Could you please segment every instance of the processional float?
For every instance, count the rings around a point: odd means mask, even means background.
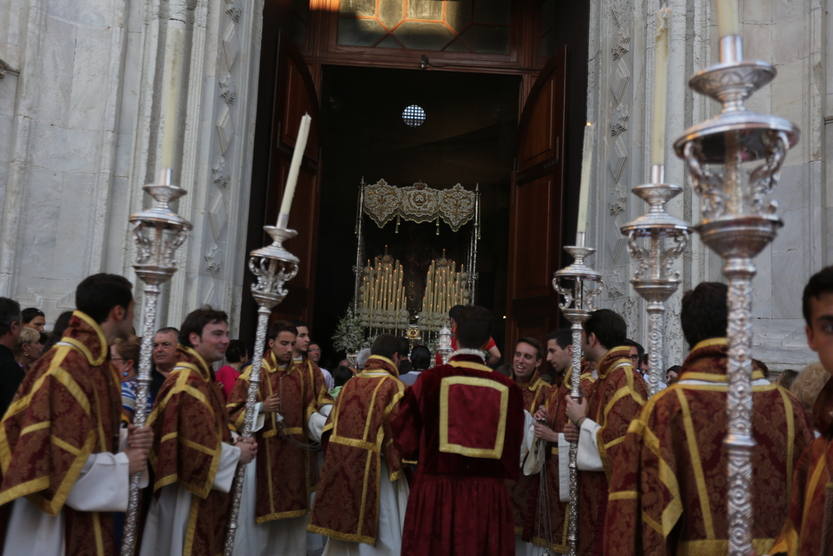
[[[553,286],[559,296],[559,307],[563,316],[571,323],[572,341],[571,384],[571,397],[578,401],[582,396],[581,388],[582,334],[583,324],[595,308],[595,299],[600,294],[603,284],[600,274],[594,270],[584,260],[594,253],[595,249],[585,246],[585,240],[591,169],[593,157],[592,150],[592,125],[588,123],[585,128],[576,245],[563,247],[573,258],[573,262],[565,268],[556,271],[553,281]],[[569,461],[569,485],[568,530],[569,556],[577,555],[578,539],[578,515],[579,493],[577,459],[578,441],[570,442]],[[549,499],[548,495],[544,492],[544,498]]]
[[[719,114],[686,130],[674,144],[675,153],[684,160],[695,191],[701,198],[702,219],[696,228],[703,242],[724,259],[723,271],[728,280],[729,386],[727,400],[728,432],[725,442],[728,454],[728,498],[729,555],[743,556],[752,553],[752,536],[753,512],[751,491],[752,473],[751,457],[755,442],[752,436],[751,345],[752,341],[751,310],[752,279],[756,272],[753,260],[774,238],[782,222],[776,213],[777,205],[767,197],[779,178],[779,172],[788,150],[798,142],[799,129],[787,120],[750,111],[744,103],[756,90],[770,82],[776,75],[775,67],[765,62],[744,60],[736,2],[726,1],[717,5],[720,31],[720,62],[694,75],[688,82],[692,89],[721,103],[722,109]],[[743,165],[759,161],[758,165],[746,171]],[[720,165],[722,172],[713,171]]]
[[[405,187],[388,184],[383,178],[373,184],[360,183],[355,226],[357,244],[354,270],[355,276],[353,303],[346,316],[339,325],[338,345],[349,352],[383,333],[404,335],[410,340],[439,345],[440,332],[448,323],[448,311],[453,305],[473,303],[477,280],[477,249],[480,236],[480,189],[468,190],[458,183],[451,187],[439,189],[420,182]],[[402,263],[389,254],[386,245],[384,253],[364,262],[365,242],[363,221],[366,216],[381,229],[393,221],[398,232],[401,221],[435,224],[437,236],[442,222],[455,233],[471,222],[465,263],[459,264],[447,257],[444,249],[442,256],[431,261],[425,277],[425,286],[418,309],[409,310],[405,270]]]
[[[171,278],[177,269],[175,254],[178,248],[185,242],[192,225],[174,211],[169,204],[186,194],[185,190],[172,183],[172,168],[166,168],[160,171],[157,183],[145,185],[142,189],[154,199],[151,207],[130,216],[128,221],[132,224],[136,251],[134,269],[140,280],[144,283],[142,315],[142,335],[137,385],[136,408],[133,421],[136,426],[142,427],[148,418],[146,409],[151,381],[151,361],[153,338],[156,326],[157,305],[161,286]],[[139,514],[141,473],[134,473],[130,479],[129,500],[123,535],[121,551],[123,556],[131,556],[135,553],[137,528]]]
[[[282,242],[297,236],[297,231],[288,228],[288,218],[312,118],[305,114],[301,119],[299,131],[290,165],[281,206],[276,226],[264,226],[264,230],[272,240],[270,244],[249,253],[248,267],[257,280],[251,284],[251,293],[258,305],[258,319],[243,423],[243,429],[239,432],[243,438],[251,438],[254,430],[256,414],[255,409],[258,393],[269,318],[274,307],[283,301],[287,294],[286,283],[297,275],[299,268],[299,259],[283,247]],[[240,507],[247,466],[238,464],[232,490],[232,502],[224,548],[225,556],[233,555]]]

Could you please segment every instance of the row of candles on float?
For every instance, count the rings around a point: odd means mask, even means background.
[[[463,265],[457,272],[455,263],[444,258],[432,261],[427,274],[426,286],[422,303],[422,313],[439,313],[445,315],[452,306],[468,303],[467,275],[463,270]]]
[[[364,270],[360,292],[360,309],[374,311],[381,311],[398,312],[407,309],[406,302],[405,288],[403,283],[404,271],[402,265],[398,261],[390,262],[379,261],[377,257],[376,265],[371,266],[369,259]]]
[[[404,270],[402,264],[388,255],[384,255],[376,258],[372,265],[370,259],[363,270],[358,311],[360,319],[368,325],[379,325],[386,315],[392,316],[395,320],[408,319],[407,300],[404,283]],[[426,285],[423,297],[420,317],[422,325],[441,324],[445,321],[449,309],[454,305],[467,303],[469,297],[467,275],[461,264],[459,272],[453,261],[443,258],[432,261],[427,272]]]

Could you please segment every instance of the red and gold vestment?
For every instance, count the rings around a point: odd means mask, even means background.
[[[309,495],[310,452],[306,449],[306,422],[308,415],[315,410],[315,398],[317,393],[307,374],[305,364],[278,365],[273,352],[269,351],[262,364],[258,398],[259,403],[276,394],[280,399],[278,412],[265,413],[264,425],[255,435],[258,445],[256,473],[257,478],[256,523],[263,523],[274,520],[303,516],[308,511]],[[251,367],[246,367],[238,378],[226,405],[232,424],[238,431],[242,432]],[[278,413],[284,418],[278,422]]]
[[[672,554],[723,555],[728,549],[726,476],[727,462],[724,440],[727,433],[726,401],[728,386],[726,373],[728,345],[726,338],[716,338],[697,343],[684,362],[678,382],[651,398],[638,418],[631,424],[619,459],[612,474],[604,534],[606,555]],[[786,517],[791,475],[801,453],[811,440],[810,428],[801,406],[788,391],[767,381],[759,371],[753,371],[753,400],[752,433],[756,442],[752,457],[754,525],[752,530],[755,553],[762,554],[770,548]]]
[[[340,540],[376,544],[380,513],[380,481],[406,480],[400,477],[401,459],[393,440],[389,421],[397,408],[406,386],[397,378],[397,366],[389,359],[376,355],[371,355],[363,371],[345,383],[337,398],[324,430],[326,446],[325,459],[316,495],[316,501],[308,530]],[[382,476],[383,467],[387,468],[388,476]]]
[[[608,497],[608,482],[614,467],[619,465],[623,443],[630,422],[638,416],[647,398],[647,389],[641,376],[634,369],[629,356],[630,346],[618,346],[609,350],[600,361],[598,367],[598,380],[594,383],[587,401],[589,418],[600,426],[596,433],[596,441],[604,471],[579,471],[579,509],[578,554],[595,556],[601,553],[603,528]]]
[[[397,444],[403,457],[418,460],[415,480],[409,497],[403,536],[402,555],[514,555],[511,501],[504,480],[516,478],[519,472],[520,447],[524,422],[522,394],[512,380],[491,370],[479,356],[458,354],[447,364],[422,372],[413,386],[407,389],[392,424]]]
[[[521,473],[516,480],[507,481],[512,501],[515,532],[525,540],[532,539],[525,533],[533,528],[537,512],[540,478],[538,474],[530,475],[525,475]],[[550,393],[554,389],[552,385],[543,380],[536,371],[527,383],[516,382],[522,393],[524,409],[532,415],[536,412],[538,408],[544,405]]]
[[[805,450],[796,465],[791,488],[791,497],[786,522],[771,552],[775,554],[785,553],[791,556],[833,556],[833,514],[831,506],[833,502],[833,423],[833,380],[828,380],[816,400],[813,413],[816,427],[821,433]]]
[[[221,388],[215,381],[212,370],[201,356],[191,348],[179,346],[177,363],[166,379],[157,396],[154,408],[147,422],[153,430],[154,442],[150,457],[154,472],[154,492],[157,496],[163,487],[177,484],[192,494],[183,554],[210,555],[222,554],[231,499],[230,494],[212,489],[221,459],[222,443],[231,443],[231,438]]]
[[[330,396],[324,380],[323,375],[318,365],[307,359],[292,362],[293,365],[304,374],[305,378],[311,386],[313,394],[313,403],[306,408],[305,420],[309,418],[315,411],[328,404],[333,404],[333,400]]]
[[[531,541],[540,546],[548,547],[557,552],[567,552],[569,545],[568,541],[567,502],[561,502],[559,498],[559,448],[557,443],[549,443],[545,466],[541,473],[547,473],[547,480],[549,487],[549,508],[550,522],[549,529],[552,539],[540,538],[540,533],[546,530],[545,524],[539,523],[541,512],[537,510],[532,521],[526,522],[522,538],[527,541]],[[567,423],[566,404],[565,398],[572,392],[572,367],[564,375],[559,384],[553,386],[546,399],[544,407],[547,414],[547,424],[554,432],[562,432]],[[592,390],[594,381],[590,372],[584,372],[589,366],[582,360],[582,373],[580,377],[582,397],[587,397]],[[568,458],[570,454],[566,453],[562,456]]]
[[[91,317],[80,311],[75,311],[61,341],[35,363],[26,375],[3,419],[0,428],[0,507],[25,496],[47,514],[54,515],[63,514],[65,530],[65,554],[70,555],[103,555],[116,554],[112,514],[101,512],[80,512],[64,504],[90,455],[101,452],[117,452],[121,404],[119,380],[108,359],[108,343],[101,328]]]

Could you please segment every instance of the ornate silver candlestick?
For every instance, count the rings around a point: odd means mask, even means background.
[[[273,308],[281,302],[287,295],[286,283],[297,275],[299,267],[299,259],[284,248],[282,242],[297,235],[297,231],[281,227],[265,226],[264,230],[274,241],[269,245],[251,252],[248,263],[249,268],[258,280],[250,286],[252,294],[259,306],[255,343],[245,409],[243,429],[240,434],[244,438],[250,438],[254,427],[255,413],[254,408],[256,404],[269,317]],[[230,556],[233,552],[239,512],[246,470],[246,465],[238,465],[234,483],[232,503],[224,549],[224,555]]]
[[[451,342],[451,330],[447,324],[442,326],[438,334],[438,343],[437,352],[440,354],[443,364],[447,364],[452,351]]]
[[[799,129],[784,119],[752,112],[745,107],[745,100],[755,91],[775,78],[776,68],[762,61],[743,61],[743,40],[738,34],[720,38],[720,63],[694,75],[688,83],[691,88],[722,103],[723,107],[720,114],[690,128],[674,144],[676,154],[685,160],[695,190],[702,198],[702,219],[697,229],[704,243],[724,259],[723,271],[728,279],[729,392],[727,398],[728,432],[725,442],[728,453],[728,481],[729,555],[744,556],[752,551],[751,454],[755,443],[752,436],[751,349],[751,281],[756,272],[753,260],[775,236],[782,223],[776,214],[776,204],[766,198],[778,179],[778,174],[788,149],[798,143]],[[742,163],[764,161],[747,173],[742,171]],[[723,165],[722,175],[707,170],[706,165]]]
[[[664,165],[653,165],[652,170],[652,183],[636,186],[631,191],[649,204],[648,213],[621,227],[622,233],[627,236],[630,255],[639,264],[631,282],[638,294],[647,301],[647,310],[649,321],[649,361],[650,371],[648,379],[650,394],[655,394],[659,389],[663,368],[663,352],[665,302],[678,288],[680,281],[679,273],[673,270],[674,263],[686,248],[691,229],[688,224],[666,212],[666,203],[682,191],[681,186],[664,183]]]
[[[585,263],[585,258],[594,253],[595,249],[582,246],[567,246],[563,248],[573,257],[574,261],[571,265],[557,271],[553,280],[553,287],[560,296],[559,307],[565,318],[571,323],[572,341],[572,354],[571,397],[577,400],[582,397],[580,388],[581,374],[582,345],[581,340],[583,323],[587,320],[594,309],[594,302],[603,285],[600,274]],[[577,555],[578,508],[577,442],[571,442],[569,457],[569,483],[570,503],[568,512],[568,527],[569,555],[573,556]]]
[[[137,379],[137,397],[133,423],[137,426],[144,426],[147,416],[146,408],[151,377],[151,361],[153,337],[155,331],[157,304],[161,285],[169,280],[177,269],[175,257],[176,250],[184,243],[191,229],[191,224],[170,209],[170,203],[185,195],[186,191],[171,183],[172,169],[166,168],[160,171],[157,184],[147,184],[142,188],[154,199],[151,207],[128,217],[132,225],[136,249],[136,261],[133,267],[138,277],[144,284],[142,318],[142,336],[139,367]],[[126,517],[121,551],[124,556],[132,556],[135,550],[138,514],[140,499],[140,473],[136,473],[130,479],[129,503]]]

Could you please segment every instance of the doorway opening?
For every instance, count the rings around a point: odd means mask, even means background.
[[[510,188],[515,152],[521,80],[519,76],[356,67],[324,66],[322,74],[321,103],[323,162],[320,186],[314,317],[314,337],[324,344],[326,354],[336,356],[329,342],[338,322],[353,299],[356,238],[354,231],[360,181],[375,183],[381,178],[391,185],[406,186],[421,182],[435,188],[446,188],[460,182],[467,190],[479,186],[481,197],[481,237],[478,250],[476,302],[492,310],[496,317],[494,336],[502,346],[503,327],[500,321],[506,302],[506,270]],[[443,224],[426,223],[421,224],[401,222],[398,227],[393,221],[381,229],[365,219],[365,260],[383,254],[387,245],[389,254],[405,263],[428,266],[431,260],[445,254],[459,263],[464,262],[469,235],[462,231],[455,233]],[[338,361],[324,361],[325,367]]]

